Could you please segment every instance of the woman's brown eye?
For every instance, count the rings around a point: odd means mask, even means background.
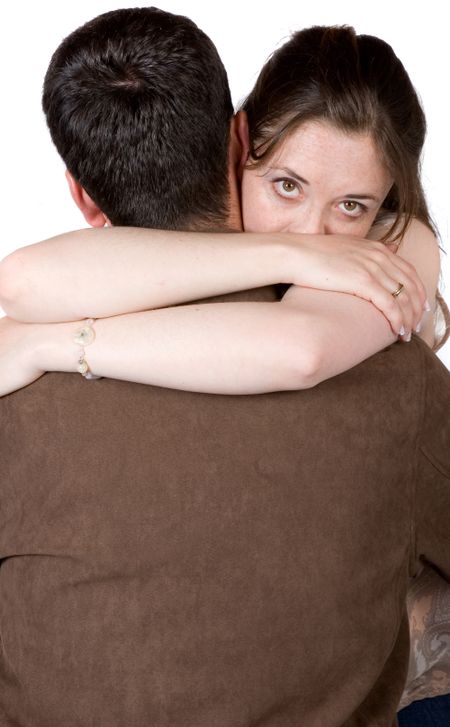
[[[365,210],[364,206],[360,203],[356,201],[352,200],[344,200],[339,204],[339,208],[345,213],[354,217],[358,216],[364,212]]]
[[[297,183],[289,179],[280,178],[280,179],[273,180],[274,189],[278,195],[287,199],[297,199],[300,194],[300,190]]]
[[[288,193],[292,192],[295,188],[295,185],[291,182],[287,180],[284,180],[282,184],[282,187],[284,191]]]

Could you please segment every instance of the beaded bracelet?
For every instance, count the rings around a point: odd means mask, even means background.
[[[86,320],[84,326],[77,330],[73,338],[73,342],[80,346],[81,349],[78,360],[77,371],[85,378],[90,380],[102,378],[100,376],[96,376],[90,371],[89,366],[86,360],[85,347],[93,343],[95,339],[95,333],[93,326],[95,319],[90,318]]]

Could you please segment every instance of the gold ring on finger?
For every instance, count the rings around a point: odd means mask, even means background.
[[[404,289],[404,285],[400,283],[399,286],[396,291],[393,292],[392,295],[394,298],[398,296],[402,291]]]

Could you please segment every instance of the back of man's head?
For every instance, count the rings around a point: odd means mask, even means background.
[[[112,11],[99,16],[72,33],[61,44],[53,55],[44,82],[43,105],[52,138],[69,171],[113,224],[178,229],[198,229],[223,226],[228,216],[228,146],[230,121],[233,111],[226,71],[211,40],[188,18],[164,12],[155,8],[137,8]]]

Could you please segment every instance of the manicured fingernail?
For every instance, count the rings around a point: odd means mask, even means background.
[[[410,342],[411,340],[411,331],[409,331],[405,336],[404,340],[406,341],[404,342]]]
[[[431,311],[431,307],[428,301],[429,300],[426,300],[423,307],[425,311],[429,312]]]
[[[404,336],[405,334],[405,330],[404,326],[401,326],[400,331],[399,329],[399,334],[400,336]]]
[[[420,332],[422,326],[421,322],[419,322],[416,327],[415,330],[417,333],[421,333]]]

